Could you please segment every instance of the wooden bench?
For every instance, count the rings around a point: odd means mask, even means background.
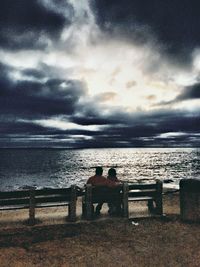
[[[148,208],[150,213],[156,215],[162,216],[163,214],[162,194],[162,190],[163,186],[161,181],[158,180],[154,183],[134,183],[132,184],[124,183],[123,188],[123,199],[124,215],[125,217],[129,217],[129,202],[142,201],[146,201],[148,204]]]
[[[4,192],[0,192],[0,211],[5,210],[28,209],[29,209],[29,219],[28,221],[31,226],[35,223],[35,209],[38,208],[53,207],[64,206],[68,206],[68,215],[70,221],[76,221],[76,210],[77,190],[77,186],[71,186],[71,188],[51,189],[33,190],[35,189],[27,190],[16,191]]]
[[[112,188],[111,188],[104,186],[92,186],[91,184],[87,184],[85,187],[85,194],[82,199],[82,209],[83,217],[88,220],[90,220],[93,218],[94,212],[94,204],[103,203],[111,203],[122,200],[122,186],[120,185],[116,187]]]

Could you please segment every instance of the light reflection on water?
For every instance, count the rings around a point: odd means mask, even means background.
[[[39,188],[48,187],[66,187],[72,184],[76,184],[80,186],[84,185],[89,176],[93,175],[94,171],[94,167],[99,165],[104,168],[104,174],[106,177],[109,167],[116,167],[119,179],[132,181],[144,179],[163,179],[161,180],[172,179],[176,185],[181,178],[196,178],[200,177],[200,149],[196,148],[127,148],[125,149],[86,149],[76,150],[42,149],[0,149],[0,190],[9,190],[23,188],[27,186],[34,186]]]

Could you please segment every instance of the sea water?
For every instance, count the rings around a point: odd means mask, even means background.
[[[177,187],[181,178],[200,178],[200,148],[118,148],[106,149],[77,149],[73,150],[67,149],[0,149],[0,191],[6,191],[24,189],[31,187],[40,188],[57,188],[68,187],[73,184],[83,187],[88,178],[94,174],[96,166],[102,166],[104,170],[104,175],[107,176],[108,169],[112,167],[116,168],[118,178],[125,181],[145,181],[149,180],[160,179],[167,183],[169,183],[173,186]]]

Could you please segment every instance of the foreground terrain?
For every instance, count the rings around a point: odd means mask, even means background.
[[[54,267],[65,266],[160,266],[185,266],[194,267],[200,266],[200,229],[199,224],[187,224],[180,221],[179,215],[179,207],[178,194],[164,196],[164,211],[167,215],[163,219],[155,218],[138,219],[130,220],[115,218],[103,218],[90,222],[79,222],[75,224],[39,224],[33,227],[28,227],[22,224],[16,228],[1,225],[0,232],[0,267],[41,266],[56,266]]]

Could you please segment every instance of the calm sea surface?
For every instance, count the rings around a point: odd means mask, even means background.
[[[113,167],[117,169],[118,178],[130,181],[152,179],[173,180],[172,185],[178,185],[180,178],[200,178],[200,148],[126,148],[124,149],[85,149],[75,150],[53,149],[0,149],[0,190],[4,191],[16,189],[24,189],[30,186],[38,188],[54,187],[67,187],[72,184],[76,184],[80,186],[84,185],[89,176],[93,175],[95,166],[102,166],[104,169],[104,175],[106,176],[109,168]]]

